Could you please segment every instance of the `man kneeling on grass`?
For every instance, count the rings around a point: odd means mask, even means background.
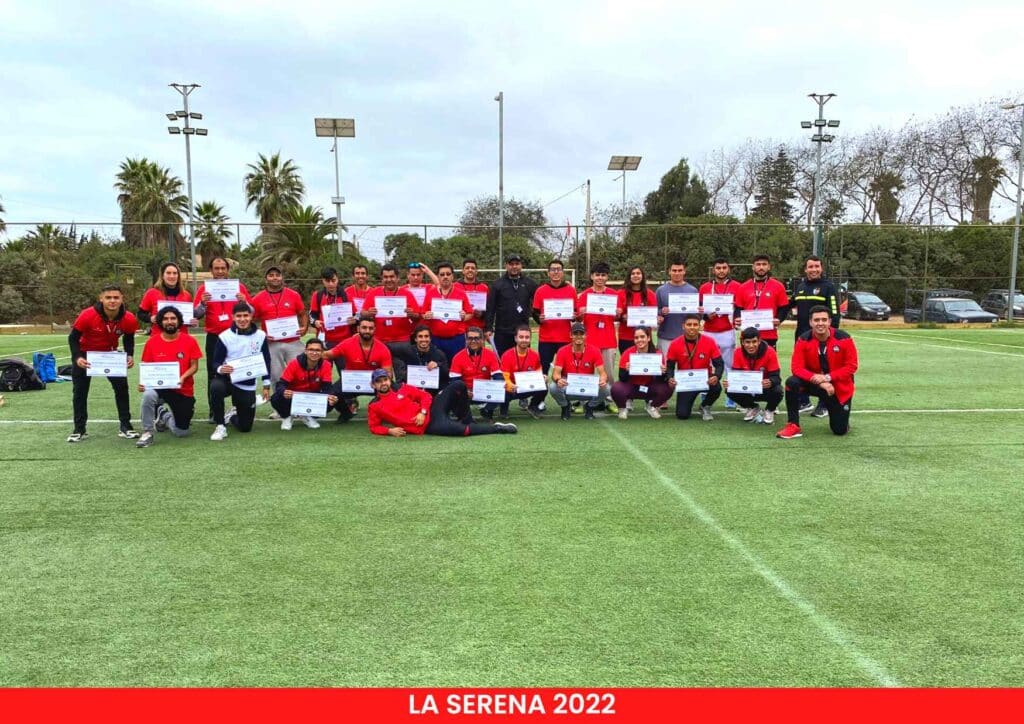
[[[474,422],[470,410],[469,393],[465,382],[460,379],[453,380],[433,398],[425,391],[410,385],[392,386],[391,374],[385,369],[377,369],[372,374],[371,380],[376,396],[367,408],[369,429],[373,434],[400,437],[410,434],[415,435],[465,436],[492,434],[517,434],[517,427],[510,423],[483,424]]]
[[[328,409],[334,409],[347,420],[353,414],[346,402],[340,398],[341,383],[332,383],[333,364],[325,358],[324,343],[318,338],[313,337],[306,341],[304,351],[286,365],[270,399],[270,403],[281,419],[281,430],[289,432],[292,428],[292,399],[295,393],[327,394]],[[305,415],[295,415],[308,429],[320,429],[320,424],[314,417]]]
[[[150,389],[141,384],[137,388],[143,393],[141,411],[143,433],[136,443],[139,448],[150,447],[155,441],[154,431],[171,431],[175,437],[184,437],[190,434],[190,425],[195,409],[194,388],[194,376],[198,369],[202,354],[194,337],[182,333],[183,315],[175,306],[166,306],[159,310],[154,319],[154,331],[145,344],[141,358],[143,363],[179,363],[179,377],[176,389]]]

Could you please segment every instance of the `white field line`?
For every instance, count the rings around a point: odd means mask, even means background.
[[[41,352],[50,351],[58,349],[67,348],[67,344],[52,347],[35,349],[27,351],[6,353],[0,353],[0,356],[6,357],[11,356],[29,355],[35,352]]]
[[[904,339],[927,339],[951,342],[956,342],[962,344],[968,344],[992,346],[1002,347],[1019,350],[1024,354],[1024,346],[998,343],[984,342],[972,340],[924,335],[913,333],[902,333],[879,330],[872,330],[871,333],[897,337]]]
[[[1024,359],[1024,354],[1017,354],[987,350],[976,349],[962,346],[955,346],[932,344],[924,342],[918,342],[892,339],[885,337],[878,337],[857,335],[864,339],[916,346],[920,346],[983,354],[1012,357],[1020,359]],[[886,334],[882,332],[876,331],[871,333],[871,335]]]
[[[882,665],[860,650],[841,627],[819,611],[815,605],[801,595],[784,579],[764,562],[738,538],[719,523],[717,519],[657,466],[627,438],[611,425],[604,424],[606,428],[633,457],[649,469],[664,487],[682,501],[693,517],[700,521],[742,559],[789,603],[800,611],[834,644],[842,650],[867,674],[879,685],[887,687],[899,687],[899,682]]]

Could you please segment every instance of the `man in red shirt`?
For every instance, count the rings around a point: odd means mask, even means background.
[[[465,292],[474,310],[474,316],[466,322],[467,326],[474,326],[482,329],[485,325],[485,320],[488,288],[487,284],[478,280],[478,266],[475,259],[468,258],[463,260],[462,275],[462,280],[455,282],[455,286]]]
[[[527,401],[527,413],[536,420],[542,417],[541,405],[547,394],[546,387],[534,392],[519,392],[516,377],[517,372],[539,372],[543,374],[539,354],[531,348],[532,342],[532,331],[529,325],[522,325],[515,331],[515,346],[505,351],[501,359],[501,370],[504,377],[506,389],[506,401],[500,405],[500,416],[504,418],[508,417],[509,399],[513,398]]]
[[[449,371],[449,379],[453,381],[459,378],[463,381],[471,397],[475,380],[502,380],[501,365],[496,353],[489,347],[485,347],[483,333],[479,328],[470,327],[465,334],[467,347],[456,354],[451,363]],[[498,403],[487,403],[481,412],[485,419],[491,420]]]
[[[440,262],[437,267],[436,275],[438,280],[437,286],[427,286],[423,308],[423,319],[427,321],[433,343],[442,351],[450,362],[458,352],[465,348],[465,340],[466,322],[474,317],[474,311],[464,291],[454,285],[454,266],[448,262]],[[459,318],[447,320],[437,318],[432,309],[433,300],[458,302],[461,306]]]
[[[270,399],[271,404],[280,417],[282,430],[287,431],[292,430],[292,398],[296,392],[327,394],[328,410],[335,409],[344,417],[348,411],[347,406],[340,404],[340,383],[332,385],[332,366],[329,360],[324,358],[324,343],[317,338],[311,338],[305,342],[304,352],[289,362],[282,374]],[[307,416],[297,416],[308,428],[317,429],[321,426],[314,417]],[[352,417],[350,412],[345,419]]]
[[[393,356],[388,347],[375,338],[376,321],[373,316],[364,315],[357,324],[357,334],[341,343],[336,347],[325,352],[325,359],[330,360],[334,359],[336,365],[340,370],[361,371],[373,371],[379,369],[387,369],[393,373]],[[340,406],[339,422],[349,419],[357,408],[356,393],[343,393],[344,405]]]
[[[554,357],[560,348],[571,342],[570,329],[573,320],[572,316],[562,318],[548,317],[545,313],[545,301],[550,300],[570,301],[574,315],[577,304],[577,295],[573,286],[565,282],[564,263],[556,259],[549,263],[547,272],[549,281],[539,286],[534,294],[533,301],[533,318],[539,325],[539,334],[538,351],[542,366],[543,373],[547,375]]]
[[[460,437],[491,434],[516,434],[516,425],[509,423],[483,424],[472,422],[469,400],[469,392],[463,380],[455,380],[433,398],[425,391],[409,385],[393,385],[389,371],[381,369],[373,373],[372,382],[376,395],[368,407],[368,423],[370,431],[376,435],[399,437],[410,435],[434,435]]]
[[[596,406],[607,401],[610,391],[604,360],[599,349],[587,343],[586,328],[582,322],[574,322],[571,327],[571,343],[561,348],[556,354],[551,370],[551,381],[547,389],[561,409],[561,420],[571,419],[570,399],[584,399],[585,419],[595,419],[594,411]],[[568,374],[593,375],[598,377],[598,397],[584,397],[569,390]]]
[[[418,306],[422,311],[426,310],[425,304],[427,291],[430,285],[424,283],[424,265],[419,262],[409,262],[406,273],[407,277],[407,283],[402,285],[401,289],[409,291],[415,299]]]
[[[134,367],[134,336],[140,327],[135,315],[127,311],[121,289],[115,285],[107,285],[102,288],[98,297],[98,303],[83,310],[76,319],[68,338],[72,361],[73,431],[67,438],[68,443],[77,443],[87,439],[88,397],[92,378],[86,372],[90,365],[86,352],[115,352],[121,339],[129,368]],[[130,439],[139,438],[132,427],[127,377],[107,377],[113,389],[120,425],[119,437]]]
[[[708,373],[708,388],[700,409],[703,421],[713,421],[711,407],[722,393],[721,378],[724,366],[719,348],[712,338],[700,333],[701,324],[700,317],[696,314],[686,314],[683,319],[683,334],[672,341],[666,356],[666,373],[669,386],[674,391],[677,384],[674,375],[676,369],[683,370],[707,369]],[[677,393],[676,408],[676,418],[683,420],[690,418],[694,402],[701,393],[700,391],[681,391]]]
[[[368,268],[364,265],[355,265],[352,272],[353,283],[344,289],[345,295],[353,304],[355,317],[359,317],[362,311],[366,297],[370,290]]]
[[[738,371],[762,372],[761,390],[756,394],[744,394],[737,391],[729,392],[729,380],[722,381],[728,397],[741,407],[745,408],[744,422],[762,422],[769,425],[773,424],[776,409],[783,397],[780,366],[775,349],[760,339],[758,332],[755,328],[750,327],[742,331],[740,348],[735,350],[732,368]],[[762,412],[759,404],[760,400],[766,402],[766,409]]]
[[[734,327],[739,330],[742,322],[741,311],[759,309],[773,311],[773,329],[760,330],[760,336],[769,346],[776,347],[778,338],[777,328],[786,319],[790,304],[784,285],[770,276],[771,270],[771,260],[767,255],[761,254],[754,257],[753,264],[753,277],[742,284],[735,294]]]
[[[592,287],[585,290],[580,294],[577,301],[578,317],[582,319],[586,329],[587,343],[597,347],[601,352],[605,370],[613,370],[618,342],[615,321],[625,311],[618,307],[619,301],[618,293],[606,287],[610,270],[609,264],[599,261],[593,266],[591,274]],[[588,300],[591,295],[610,296],[613,300],[607,315],[587,312]],[[607,410],[614,414],[618,412],[617,406],[610,399],[607,403]]]
[[[308,317],[305,313],[305,306],[301,297],[296,291],[285,286],[280,267],[273,265],[266,270],[265,277],[266,288],[254,296],[252,300],[255,315],[262,323],[262,328],[267,335],[271,361],[271,381],[272,387],[276,385],[286,365],[303,351],[301,339],[308,329]]]
[[[706,295],[720,295],[731,296],[733,305],[740,290],[740,284],[730,276],[731,267],[726,257],[719,257],[713,260],[713,279],[701,285],[699,291],[701,295],[704,318],[703,333],[714,339],[720,350],[724,359],[726,375],[731,366],[736,346],[732,314],[716,314],[702,301]],[[725,405],[727,409],[733,409],[737,405],[728,395]]]
[[[382,286],[374,288],[367,294],[364,304],[364,314],[374,315],[377,319],[376,338],[387,345],[407,342],[412,332],[412,322],[420,318],[420,306],[411,292],[406,289],[400,289],[397,268],[391,264],[384,264],[381,269],[381,278]],[[395,297],[404,301],[405,312],[377,310],[377,299]]]
[[[828,307],[817,305],[810,310],[811,330],[800,336],[796,342],[791,362],[792,376],[786,380],[785,391],[788,424],[775,436],[784,439],[801,437],[799,402],[801,393],[817,397],[828,408],[830,428],[835,435],[845,435],[849,430],[849,419],[855,387],[854,376],[858,368],[858,354],[852,338],[845,332],[831,327],[831,316]]]
[[[357,322],[357,316],[345,291],[341,289],[337,270],[332,267],[326,267],[321,271],[322,289],[314,291],[311,298],[309,310],[310,320],[325,344],[325,349],[330,350],[346,339],[352,336]],[[342,305],[347,307],[347,315],[340,324],[334,323],[328,329],[327,308],[335,305]]]
[[[217,375],[213,360],[214,353],[220,334],[231,327],[236,302],[246,302],[252,311],[251,296],[245,285],[239,282],[239,291],[236,296],[228,299],[214,299],[208,291],[205,283],[200,285],[196,292],[194,314],[195,319],[204,319],[205,336],[204,355],[206,362],[207,380],[212,381]],[[214,256],[207,265],[214,280],[224,280],[229,278],[230,267],[227,259],[222,256]],[[206,393],[211,414],[207,422],[213,423],[212,409],[213,405],[209,385]]]
[[[137,389],[143,393],[141,412],[143,432],[135,444],[140,448],[148,447],[155,443],[154,431],[170,430],[175,437],[184,437],[190,434],[190,425],[195,409],[194,388],[194,376],[198,369],[202,353],[193,336],[183,333],[183,316],[175,306],[161,308],[154,320],[156,329],[160,331],[151,335],[144,348],[141,359],[142,363],[170,363],[177,362],[179,370],[178,389],[152,389],[140,384]]]

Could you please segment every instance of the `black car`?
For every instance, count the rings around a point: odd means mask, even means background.
[[[983,310],[975,300],[949,297],[928,298],[925,303],[924,320],[928,322],[947,323],[992,323],[998,320],[997,316]],[[909,308],[904,310],[904,321],[908,323],[921,321],[921,308]]]
[[[984,310],[995,314],[1000,317],[1008,317],[1008,303],[1009,293],[1008,289],[992,289],[982,301],[981,306]],[[1013,311],[1013,315],[1015,319],[1024,319],[1024,294],[1017,290],[1014,296]]]
[[[850,319],[867,320],[888,320],[892,310],[883,300],[873,293],[861,291],[848,292],[846,309],[843,315]]]

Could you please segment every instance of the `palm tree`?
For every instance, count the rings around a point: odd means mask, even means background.
[[[319,207],[307,206],[303,207],[296,205],[287,208],[274,231],[262,237],[262,245],[263,253],[260,259],[260,265],[271,263],[296,265],[334,251],[337,229],[334,218],[325,219]]]
[[[869,184],[868,191],[874,201],[879,223],[884,224],[897,223],[898,219],[899,200],[896,195],[906,187],[900,176],[894,173],[885,171],[878,174]]]
[[[176,249],[184,241],[179,228],[188,209],[188,199],[182,192],[182,182],[168,170],[147,159],[128,159],[121,164],[115,187],[119,192],[117,200],[122,212],[123,234],[129,245],[155,249],[166,243],[172,246],[169,258],[176,258]]]
[[[75,236],[74,229],[66,230],[59,226],[46,223],[35,226],[34,230],[28,232],[21,240],[25,250],[37,258],[43,263],[44,269],[51,269],[59,265],[64,255],[75,252],[78,246]]]
[[[195,211],[197,227],[195,232],[197,252],[202,258],[204,264],[208,264],[210,259],[219,255],[224,255],[227,249],[228,239],[232,237],[233,233],[228,225],[229,219],[223,212],[223,207],[212,201],[207,201],[196,204]]]
[[[991,200],[1000,179],[1004,174],[1003,166],[999,159],[991,155],[977,157],[972,160],[972,200],[973,204],[972,223],[982,223],[986,224],[991,221],[990,214]]]
[[[268,158],[260,153],[258,163],[248,165],[250,171],[244,178],[244,189],[247,209],[254,206],[264,232],[268,233],[273,222],[280,221],[290,207],[299,206],[303,199],[305,188],[297,167],[290,158],[282,162],[279,151]]]

